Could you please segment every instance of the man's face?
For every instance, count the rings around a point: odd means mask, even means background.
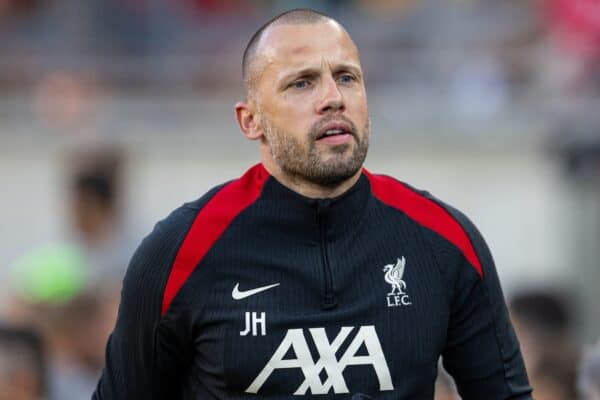
[[[266,31],[259,45],[259,53],[253,64],[255,80],[251,95],[257,106],[257,122],[263,131],[263,144],[270,148],[267,157],[289,177],[325,186],[333,186],[353,176],[360,170],[367,153],[369,134],[369,122],[366,95],[357,49],[345,31],[333,21],[323,23],[273,26]]]

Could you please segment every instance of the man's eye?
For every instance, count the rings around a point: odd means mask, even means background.
[[[344,83],[350,83],[354,81],[355,81],[355,77],[349,74],[342,74],[338,79],[339,82]]]
[[[303,79],[302,80],[298,80],[291,83],[290,86],[291,87],[297,89],[302,89],[307,88],[310,84],[309,80]]]

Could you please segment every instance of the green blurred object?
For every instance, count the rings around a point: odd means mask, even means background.
[[[86,263],[82,253],[74,246],[66,244],[52,244],[35,249],[18,260],[12,267],[13,288],[16,294],[24,300],[33,303],[63,303],[71,299],[82,291],[87,283]]]

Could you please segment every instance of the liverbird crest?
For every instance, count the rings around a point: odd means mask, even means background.
[[[383,270],[385,273],[384,280],[392,286],[392,290],[388,295],[400,294],[404,294],[406,289],[406,284],[403,278],[405,267],[406,261],[404,257],[397,259],[397,264],[389,264],[384,267]]]

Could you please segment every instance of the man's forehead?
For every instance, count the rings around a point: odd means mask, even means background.
[[[322,57],[326,56],[333,61],[337,59],[352,63],[359,64],[357,49],[352,40],[343,28],[334,21],[330,20],[325,22],[306,24],[283,24],[270,27],[264,34],[260,41],[255,67],[261,71],[272,65],[284,66],[290,68],[306,67],[307,61],[317,67],[322,61]]]

